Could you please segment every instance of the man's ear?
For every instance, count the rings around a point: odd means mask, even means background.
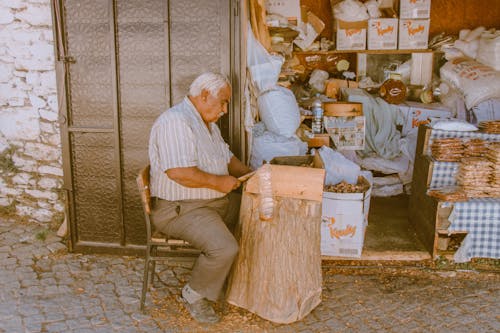
[[[206,89],[202,89],[201,93],[200,95],[202,100],[205,102],[210,94],[210,92]]]

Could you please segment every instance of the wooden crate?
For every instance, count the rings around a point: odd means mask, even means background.
[[[431,129],[424,125],[419,127],[412,184],[412,192],[409,203],[409,218],[415,229],[417,235],[431,255],[435,257],[443,252],[450,253],[444,247],[445,243],[444,239],[449,238],[449,234],[447,230],[449,223],[448,219],[453,207],[433,197],[428,196],[427,191],[432,180],[434,162],[430,156],[425,155],[428,145]],[[458,234],[463,235],[467,233],[465,232],[454,232],[450,234]]]

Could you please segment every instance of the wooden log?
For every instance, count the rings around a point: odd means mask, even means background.
[[[265,319],[278,323],[291,323],[301,319],[311,312],[321,301],[322,278],[320,245],[321,207],[321,199],[311,192],[322,192],[324,175],[324,170],[298,167],[288,167],[272,165],[273,169],[274,216],[272,221],[260,221],[259,214],[260,194],[248,190],[255,186],[254,176],[250,179],[243,193],[240,214],[240,222],[235,234],[239,241],[240,249],[229,278],[227,302],[246,309]],[[276,183],[280,178],[276,175],[286,173],[284,168],[293,168],[299,171],[310,189],[316,189],[316,191],[305,191],[303,180],[292,173],[292,178],[287,178],[287,187]],[[295,190],[293,184],[297,185],[302,191]],[[306,169],[311,171],[314,176],[308,175]],[[281,196],[280,188],[286,195]],[[295,195],[301,198],[290,197]]]

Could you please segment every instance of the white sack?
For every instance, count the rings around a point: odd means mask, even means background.
[[[479,44],[478,49],[476,60],[486,65],[493,67],[495,70],[500,71],[500,30],[498,30],[493,33],[489,32],[484,32],[479,40]]]
[[[464,120],[454,119],[447,119],[443,120],[439,119],[431,119],[431,125],[430,123],[431,128],[439,130],[450,131],[477,131],[478,129],[476,126]]]
[[[259,93],[263,92],[274,87],[279,79],[279,75],[281,71],[281,67],[284,61],[284,58],[280,56],[272,56],[267,51],[258,41],[254,36],[249,23],[248,31],[247,48],[247,66],[249,70],[252,82]]]
[[[481,102],[493,98],[500,98],[500,72],[494,70],[493,68],[466,57],[453,58],[440,68],[441,79],[448,82],[463,94],[467,108],[470,109]]]
[[[357,0],[345,0],[333,6],[333,14],[335,19],[339,19],[345,21],[351,22],[367,20],[370,18],[368,14],[367,9],[363,3]]]
[[[275,86],[273,90],[269,90],[258,97],[258,102],[259,114],[267,129],[279,135],[290,137],[294,136],[296,131],[300,125],[300,111],[295,96],[291,90],[281,86]]]
[[[251,168],[255,170],[259,168],[263,163],[264,160],[269,161],[273,158],[279,156],[298,156],[306,154],[308,148],[306,143],[295,136],[290,138],[284,137],[268,131],[265,131],[263,135],[254,137],[251,153],[250,164]]]
[[[339,183],[344,180],[351,184],[357,184],[358,178],[360,174],[360,167],[355,163],[351,161],[345,157],[340,153],[327,146],[322,146],[318,151],[320,155],[323,162],[326,173],[325,185],[335,185]]]

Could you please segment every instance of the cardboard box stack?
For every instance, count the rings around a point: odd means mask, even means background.
[[[348,22],[340,20],[336,20],[336,44],[338,50],[366,50],[367,21]]]
[[[363,150],[365,145],[365,118],[363,114],[361,103],[343,102],[330,102],[328,103],[324,103],[324,125],[325,129],[330,136],[336,148],[344,150]]]
[[[431,118],[452,118],[452,111],[447,107],[439,103],[431,104],[427,104],[409,101],[406,102],[397,106],[405,121],[402,128],[402,136],[416,135],[418,131],[418,127],[423,124],[428,124]]]
[[[400,10],[399,33],[399,49],[427,49],[428,44],[430,21],[430,16],[431,0],[400,0]]]
[[[367,31],[368,47],[369,50],[386,50],[397,49],[398,37],[398,21],[397,14],[393,8],[392,1],[388,2],[389,7],[385,8],[379,8],[383,16],[379,18],[372,18],[368,20],[368,33]]]

